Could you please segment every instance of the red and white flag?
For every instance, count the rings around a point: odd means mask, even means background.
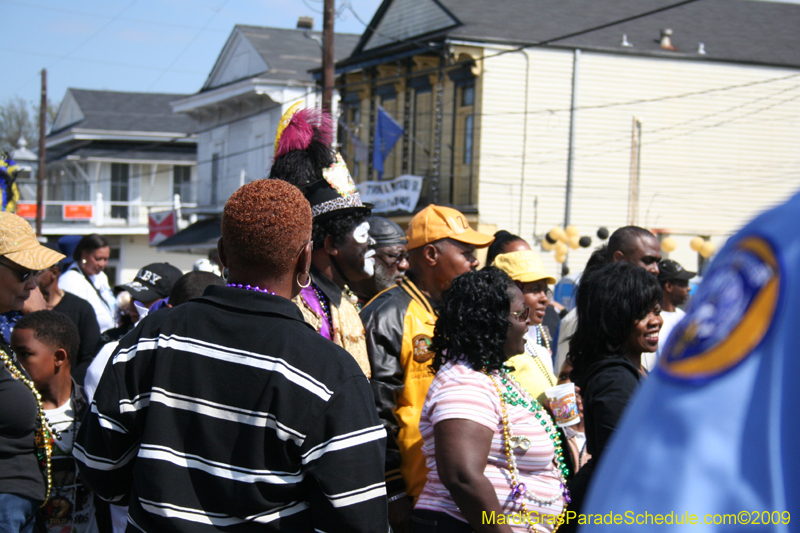
[[[157,245],[169,237],[173,236],[176,232],[176,218],[174,210],[167,211],[151,212],[149,215],[149,245],[153,246]]]

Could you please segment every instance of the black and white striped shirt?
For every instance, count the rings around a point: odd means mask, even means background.
[[[227,287],[210,287],[202,298],[148,316],[120,344],[105,370],[73,450],[88,484],[105,500],[129,504],[129,532],[208,532],[222,529],[234,532],[264,531],[385,532],[388,528],[384,475],[385,431],[377,418],[369,382],[350,355],[308,327],[294,303],[279,297]]]

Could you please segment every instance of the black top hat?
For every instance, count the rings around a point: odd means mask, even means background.
[[[342,214],[359,213],[369,214],[373,205],[362,203],[359,193],[340,154],[336,153],[334,164],[323,170],[323,178],[301,188],[310,204],[315,221],[320,222]]]

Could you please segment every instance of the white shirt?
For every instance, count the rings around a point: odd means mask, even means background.
[[[76,262],[71,267],[59,277],[59,288],[75,295],[89,302],[94,309],[101,332],[116,327],[116,300],[109,285],[107,275],[103,272],[89,277],[90,282],[79,268]]]
[[[561,321],[558,331],[558,342],[556,354],[555,367],[559,372],[565,361],[569,351],[569,340],[576,331],[578,321],[577,312],[577,307],[568,313]]]

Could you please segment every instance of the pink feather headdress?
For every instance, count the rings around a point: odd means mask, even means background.
[[[275,159],[293,150],[306,150],[313,140],[329,147],[332,143],[333,125],[331,115],[326,112],[313,108],[296,109],[300,106],[296,104],[289,109],[281,120],[275,145]]]

